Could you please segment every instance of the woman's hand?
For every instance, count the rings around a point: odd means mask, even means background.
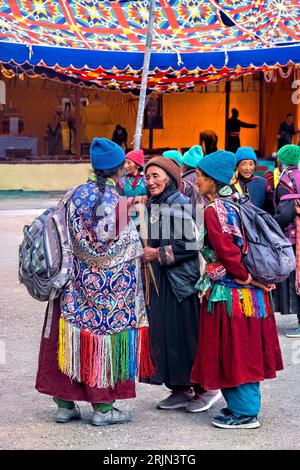
[[[268,284],[266,285],[259,282],[255,280],[253,280],[251,281],[251,285],[252,285],[263,290],[263,291],[267,293],[277,288],[275,284]]]
[[[158,248],[146,247],[144,249],[144,258],[146,262],[150,262],[153,260],[158,259]]]
[[[248,278],[244,281],[243,281],[239,279],[235,279],[235,283],[236,282],[241,285],[244,285],[251,284],[253,279],[251,274],[249,272],[248,274]]]

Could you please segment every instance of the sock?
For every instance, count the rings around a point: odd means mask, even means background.
[[[107,403],[92,403],[93,409],[96,411],[102,411],[100,412],[105,413],[113,409],[113,405],[114,401],[113,402]]]
[[[74,401],[69,401],[61,399],[54,397],[53,398],[54,402],[56,403],[59,408],[69,409],[73,409],[75,406],[75,405]]]

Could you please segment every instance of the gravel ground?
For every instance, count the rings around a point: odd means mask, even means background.
[[[38,208],[46,207],[56,200],[57,196],[50,195],[45,199],[41,198],[22,201],[9,199],[9,205],[3,197],[0,204],[1,223],[0,228],[0,312],[1,316],[0,351],[1,405],[0,414],[0,449],[78,449],[133,450],[137,449],[156,450],[229,449],[300,449],[300,340],[287,339],[284,332],[296,326],[296,317],[292,316],[287,317],[277,316],[277,321],[285,366],[285,370],[279,373],[277,379],[267,381],[262,384],[262,408],[261,417],[262,427],[257,430],[220,430],[212,427],[211,420],[224,405],[223,398],[206,413],[188,414],[184,410],[170,411],[160,411],[156,409],[156,403],[167,395],[167,390],[163,386],[137,385],[137,399],[118,402],[119,407],[134,412],[134,422],[121,426],[111,426],[107,428],[96,428],[90,425],[91,409],[87,403],[80,404],[83,420],[63,425],[54,423],[53,416],[56,408],[50,397],[38,394],[34,388],[40,337],[44,314],[45,304],[37,302],[29,297],[24,287],[19,285],[17,277],[18,245],[22,237],[22,227],[38,213]]]

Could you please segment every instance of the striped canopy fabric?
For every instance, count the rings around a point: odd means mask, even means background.
[[[3,69],[11,73],[24,73],[30,76],[39,76],[58,79],[76,84],[137,92],[140,87],[148,21],[148,0],[127,1],[89,0],[1,0],[0,5],[0,60]],[[149,91],[170,92],[191,89],[198,85],[211,83],[227,77],[237,77],[244,74],[284,66],[300,64],[300,1],[290,0],[156,0],[154,30],[148,87]]]

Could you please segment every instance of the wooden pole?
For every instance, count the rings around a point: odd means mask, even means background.
[[[140,148],[142,133],[142,127],[146,96],[147,85],[149,68],[150,63],[151,51],[152,39],[154,26],[154,22],[155,6],[156,0],[149,0],[149,18],[147,31],[146,44],[143,66],[140,95],[139,97],[138,110],[137,114],[136,127],[134,139],[134,149]]]
[[[76,155],[79,160],[81,156],[81,143],[80,114],[80,99],[81,91],[79,86],[78,85],[75,89],[75,111],[76,115],[75,128],[76,138]]]
[[[260,88],[259,89],[259,158],[263,158],[264,147],[263,136],[264,113],[264,79],[263,72],[260,72],[259,79]]]

